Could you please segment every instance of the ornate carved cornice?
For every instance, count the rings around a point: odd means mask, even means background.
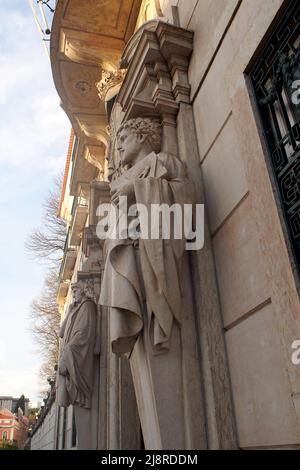
[[[143,116],[159,118],[163,125],[163,151],[174,154],[178,154],[176,128],[177,114],[181,103],[190,104],[190,87],[188,77],[188,69],[189,61],[193,48],[193,32],[158,20],[153,20],[144,25],[135,33],[127,44],[122,57],[122,63],[127,64],[127,72],[117,97],[117,102],[114,106],[115,111],[118,105],[121,111],[117,120],[121,121]],[[116,172],[118,166],[118,158],[115,158],[113,164]],[[119,155],[112,148],[112,156]]]
[[[180,102],[190,103],[190,87],[188,79],[188,69],[189,59],[193,49],[193,32],[161,21],[154,21],[137,31],[126,46],[122,59],[124,63],[128,63],[127,73],[117,99],[125,113],[124,120],[137,115],[150,114],[162,116],[163,114],[176,115]]]
[[[100,81],[96,83],[96,86],[98,91],[98,95],[101,101],[106,101],[111,98],[110,94],[109,92],[114,89],[121,84],[124,78],[126,71],[119,69],[115,71],[109,71],[102,68],[102,77]]]

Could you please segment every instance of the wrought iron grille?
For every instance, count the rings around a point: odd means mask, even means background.
[[[269,151],[271,167],[275,178],[280,202],[297,268],[300,274],[300,1],[292,0],[287,5],[275,30],[258,58],[249,73],[254,90]]]

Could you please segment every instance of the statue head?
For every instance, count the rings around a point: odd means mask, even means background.
[[[80,281],[73,283],[72,283],[71,287],[73,299],[74,302],[80,302],[85,294],[85,285],[83,281],[81,279]]]
[[[71,284],[72,295],[73,297],[73,301],[77,302],[81,302],[81,300],[85,297],[92,300],[95,300],[94,285],[92,280],[90,279],[82,279],[78,281]]]
[[[135,118],[127,121],[120,126],[117,133],[117,147],[121,155],[121,160],[123,165],[127,165],[129,164],[133,165],[140,159],[152,152],[159,153],[161,149],[162,131],[162,127],[158,119],[150,118]]]

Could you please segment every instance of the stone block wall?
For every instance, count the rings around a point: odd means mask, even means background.
[[[172,21],[171,5],[178,5],[180,26],[194,31],[194,49],[190,64],[189,73],[200,160],[205,188],[206,198],[228,357],[239,444],[243,448],[276,448],[300,446],[300,392],[299,369],[291,362],[291,343],[300,337],[300,309],[299,298],[272,185],[266,163],[267,155],[247,76],[247,69],[284,2],[280,0],[181,0],[173,2],[166,0],[160,3],[167,20]]]

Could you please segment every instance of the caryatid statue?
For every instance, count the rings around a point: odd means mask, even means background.
[[[166,238],[160,237],[153,239],[150,234],[144,232],[144,223],[140,224],[140,236],[137,240],[129,237],[109,238],[104,242],[105,265],[100,294],[100,304],[110,308],[110,333],[113,353],[128,356],[132,373],[144,441],[147,449],[183,449],[203,447],[203,423],[199,425],[202,414],[201,389],[198,376],[199,372],[198,354],[196,341],[190,273],[184,236]],[[128,206],[133,204],[142,205],[151,213],[152,204],[166,204],[170,207],[175,203],[181,206],[195,202],[191,182],[187,179],[184,165],[175,155],[161,152],[162,136],[162,126],[156,118],[135,118],[124,122],[117,131],[117,139],[122,165],[125,171],[111,183],[112,204],[120,207],[121,197],[126,196]],[[141,222],[139,213],[134,221],[136,226]]]
[[[93,407],[94,403],[97,398],[97,366],[96,357],[99,353],[99,338],[97,338],[97,307],[95,302],[91,296],[91,287],[88,281],[81,280],[71,285],[73,300],[70,306],[60,329],[60,337],[62,338],[58,368],[58,384],[57,388],[58,404],[61,406],[66,407],[72,404],[74,408],[77,437],[77,449],[97,449],[97,433],[92,425],[93,419]]]

